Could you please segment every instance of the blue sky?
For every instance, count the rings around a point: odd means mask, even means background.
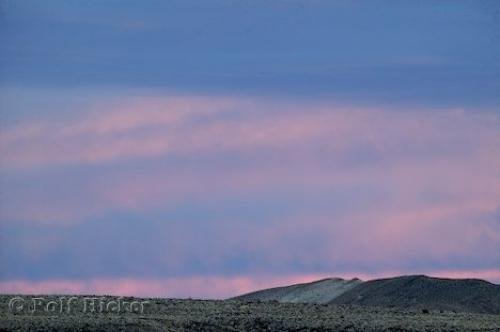
[[[305,97],[328,96],[347,101],[428,103],[457,106],[482,104],[497,105],[499,101],[498,88],[500,45],[498,6],[494,1],[471,2],[465,1],[404,1],[396,3],[383,1],[211,1],[205,3],[189,1],[149,1],[142,3],[135,1],[92,1],[4,2],[2,25],[3,54],[2,59],[3,85],[38,87],[77,87],[83,89],[102,87],[154,88],[180,92],[299,95]]]
[[[406,273],[425,273],[443,276],[474,276],[500,282],[499,256],[500,136],[500,7],[497,1],[314,1],[297,0],[249,1],[221,0],[199,1],[0,1],[0,292],[102,292],[137,295],[223,297],[263,286],[330,276],[375,277]]]

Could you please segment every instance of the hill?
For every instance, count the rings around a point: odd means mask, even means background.
[[[235,297],[234,300],[249,301],[266,301],[273,300],[281,302],[298,303],[312,303],[325,304],[331,301],[338,296],[362,283],[362,281],[358,279],[345,280],[340,278],[328,278],[309,283],[297,284],[288,286],[272,288],[258,291]]]
[[[238,296],[232,299],[243,301],[272,301],[296,303],[337,304],[346,305],[354,305],[402,309],[435,310],[492,314],[500,314],[500,285],[493,284],[483,280],[475,279],[453,279],[437,278],[420,275],[371,280],[364,282],[358,279],[346,280],[338,278],[325,279],[309,283],[299,284],[262,290]]]
[[[483,280],[473,279],[452,279],[436,278],[420,275],[373,280],[364,282],[336,297],[328,303],[335,304],[351,304],[367,306],[377,306],[403,308],[419,308],[424,309],[482,313],[500,314],[500,285],[493,284]]]

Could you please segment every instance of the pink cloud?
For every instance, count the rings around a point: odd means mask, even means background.
[[[500,186],[500,132],[497,127],[498,115],[479,111],[441,110],[412,110],[398,111],[382,108],[348,108],[335,105],[303,104],[299,105],[261,100],[186,97],[148,98],[100,105],[79,117],[50,122],[26,123],[2,132],[0,159],[3,171],[30,170],[36,172],[39,167],[90,164],[95,166],[128,160],[145,161],[139,168],[115,167],[112,172],[95,171],[75,189],[72,183],[58,183],[57,190],[51,191],[36,184],[29,186],[0,210],[2,222],[50,223],[68,226],[119,213],[167,212],[175,207],[202,204],[225,208],[231,199],[254,202],[295,194],[306,202],[292,201],[290,205],[304,205],[291,216],[285,212],[269,219],[265,227],[246,224],[236,231],[230,227],[230,220],[218,220],[222,234],[229,229],[237,234],[220,244],[208,243],[211,256],[207,258],[213,266],[222,265],[227,248],[235,248],[240,253],[266,253],[262,266],[299,262],[313,271],[315,266],[334,266],[347,261],[353,266],[404,266],[407,259],[421,259],[431,266],[449,266],[450,257],[461,257],[472,262],[483,254],[488,257],[482,266],[491,266],[495,261],[488,249],[498,249],[500,234],[483,215],[494,215],[499,208]],[[180,252],[174,257],[165,257],[168,267],[181,268],[192,254],[187,244],[176,244],[174,238],[171,246]],[[97,279],[91,283],[81,281],[73,285],[77,291],[90,289],[113,290],[113,283]],[[118,292],[139,292],[144,286],[138,281],[126,279],[116,283]],[[256,280],[227,279],[228,293],[257,285]],[[187,284],[170,280],[173,289],[193,289],[211,281],[194,278]],[[154,157],[191,157],[200,163],[156,163]],[[304,233],[314,240],[304,240],[313,253],[291,246],[294,240],[302,240]],[[163,281],[150,281],[151,293],[165,291]],[[337,206],[336,197],[350,197]],[[325,200],[319,207],[309,200]],[[222,294],[214,280],[213,291]],[[49,245],[40,243],[41,252]],[[7,190],[3,198],[14,194]]]
[[[127,98],[120,102],[108,103],[89,109],[87,113],[77,118],[35,123],[22,123],[15,126],[6,128],[1,132],[0,149],[2,153],[1,165],[5,168],[27,168],[48,165],[107,162],[120,158],[153,156],[171,151],[170,137],[169,133],[193,118],[222,113],[235,106],[235,101],[228,98],[220,98],[196,97],[184,98],[172,96],[167,98],[154,97],[142,98]],[[147,133],[153,131],[152,135]]]
[[[424,148],[429,144],[450,147],[454,142],[463,144],[462,148],[469,149],[471,143],[486,143],[494,151],[491,143],[500,140],[500,133],[488,124],[496,117],[488,112],[478,115],[452,110],[410,110],[397,112],[380,108],[352,108],[333,105],[298,105],[260,100],[215,97],[211,98],[193,97],[149,97],[102,105],[77,118],[41,123],[26,123],[4,130],[0,147],[2,154],[2,168],[25,168],[64,164],[93,164],[131,158],[148,158],[172,154],[184,154],[211,153],[221,151],[245,151],[259,149],[307,149],[310,143],[343,154],[356,146],[369,146],[381,153],[386,153],[399,149],[405,144],[414,149]],[[252,111],[258,109],[257,115],[251,117]]]
[[[112,210],[145,210],[171,206],[193,198],[216,199],[237,195],[257,195],[280,188],[295,190],[322,190],[350,185],[377,187],[393,193],[388,207],[377,206],[379,214],[384,207],[393,211],[395,206],[411,210],[426,191],[435,191],[452,196],[452,206],[482,204],[494,210],[500,191],[500,180],[496,170],[500,168],[500,133],[491,123],[496,118],[492,114],[443,110],[439,112],[409,110],[401,114],[383,109],[353,109],[324,105],[290,105],[263,101],[188,97],[172,97],[172,99],[153,98],[132,102],[120,113],[121,106],[113,104],[80,119],[68,120],[59,124],[30,124],[22,130],[16,129],[5,134],[8,139],[2,146],[5,152],[0,159],[3,168],[31,167],[53,164],[81,163],[99,163],[127,158],[143,159],[167,154],[208,155],[226,151],[253,153],[258,162],[235,168],[198,167],[195,171],[181,167],[155,168],[153,163],[137,171],[122,171],[95,177],[92,182],[79,189],[88,196],[85,206],[61,196],[63,203],[51,204],[43,196],[23,208],[6,206],[3,212],[4,219],[69,223]],[[375,163],[356,163],[355,167],[331,165],[327,159],[341,159],[355,152],[360,147],[371,150],[381,162]],[[270,112],[249,118],[252,108],[264,110],[270,107]],[[387,217],[398,222],[399,217]]]

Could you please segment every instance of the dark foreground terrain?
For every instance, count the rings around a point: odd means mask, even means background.
[[[298,303],[282,303],[275,301],[258,302],[202,300],[141,299],[109,297],[91,299],[81,296],[68,300],[68,295],[63,299],[59,296],[36,296],[17,297],[3,294],[0,298],[0,331],[107,331],[122,330],[147,331],[332,331],[500,331],[500,315],[461,313],[420,310],[408,310],[349,305]]]

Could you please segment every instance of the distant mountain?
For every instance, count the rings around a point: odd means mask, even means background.
[[[246,294],[236,297],[233,299],[244,301],[264,301],[275,300],[280,302],[303,303],[320,303],[325,304],[331,301],[338,296],[362,283],[362,281],[358,279],[346,280],[339,278],[328,278],[309,283],[297,284],[289,286],[279,287],[267,289]]]
[[[457,311],[483,313],[500,314],[500,285],[496,285],[483,280],[473,279],[454,279],[434,278],[421,275],[415,276],[405,276],[367,281],[333,299],[330,303],[335,304],[349,304],[404,308],[417,308],[435,310]]]
[[[337,304],[341,304],[408,309],[423,309],[496,314],[500,314],[500,285],[493,284],[486,281],[475,279],[452,279],[436,278],[420,275],[415,275],[373,280],[364,282],[358,279],[346,280],[338,278],[325,279],[309,283],[267,289],[238,296],[232,299],[244,301],[264,301],[275,300],[279,302]]]

